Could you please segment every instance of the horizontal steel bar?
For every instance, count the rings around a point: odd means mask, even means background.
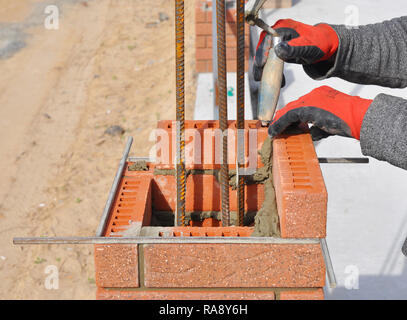
[[[346,164],[350,163],[357,164],[364,164],[369,163],[369,158],[355,158],[337,157],[318,157],[319,163],[339,164]]]
[[[320,244],[320,239],[309,238],[303,239],[280,238],[268,237],[116,237],[48,237],[50,238],[42,237],[17,237],[12,240],[14,245],[54,244],[185,244],[189,243],[194,244],[213,244],[217,243],[228,244],[280,244]]]
[[[128,162],[147,161],[146,162],[154,163],[155,162],[155,158],[145,157],[128,157]]]

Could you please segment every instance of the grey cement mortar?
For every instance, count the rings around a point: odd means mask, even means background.
[[[280,237],[279,219],[273,182],[272,171],[272,157],[273,153],[272,146],[272,140],[267,136],[260,151],[261,162],[263,162],[264,166],[261,172],[263,178],[265,178],[265,199],[261,208],[255,217],[255,228],[252,236],[261,237]]]
[[[143,160],[139,160],[141,161],[138,161],[129,166],[128,169],[130,171],[147,171],[149,170],[147,162]]]

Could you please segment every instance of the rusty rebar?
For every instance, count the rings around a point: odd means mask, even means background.
[[[236,0],[237,28],[237,61],[236,86],[237,90],[236,117],[237,121],[236,125],[237,129],[237,150],[236,154],[237,158],[237,173],[244,165],[244,145],[245,105],[244,101],[245,89],[245,0]],[[243,226],[244,212],[244,176],[237,174],[238,179],[237,190],[238,225]]]
[[[226,45],[225,22],[225,0],[216,0],[217,20],[217,35],[218,69],[219,103],[219,122],[222,133],[222,154],[221,173],[220,178],[221,182],[222,216],[222,226],[230,226],[229,199],[229,185],[228,162],[228,140],[227,131],[228,127],[227,108],[227,82],[226,77],[227,73],[226,66]]]
[[[176,171],[177,193],[177,205],[175,215],[174,224],[185,226],[185,207],[186,185],[185,154],[185,75],[184,52],[184,0],[175,0],[175,16],[176,54],[176,105],[177,143]]]

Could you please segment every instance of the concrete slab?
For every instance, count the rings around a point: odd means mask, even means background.
[[[198,73],[196,100],[194,115],[194,120],[218,120],[218,112],[213,106],[213,80],[212,73]],[[227,73],[228,108],[228,120],[236,120],[236,73]],[[245,120],[253,120],[253,115],[249,91],[249,83],[248,76],[246,73],[245,78]]]
[[[407,258],[402,255],[401,248],[407,235],[407,172],[384,162],[371,159],[370,164],[325,164],[321,165],[328,192],[328,233],[327,240],[338,282],[338,288],[334,289],[325,288],[326,299],[407,299]],[[356,13],[360,25],[378,22],[400,16],[402,12],[406,12],[407,4],[404,0],[395,0],[390,3],[385,0],[370,1],[366,0],[353,1],[343,0],[302,0],[295,2],[292,8],[264,11],[263,16],[267,23],[273,24],[280,18],[290,18],[311,24],[322,22],[333,24],[344,24],[349,21],[351,12]],[[314,81],[305,74],[301,66],[285,64],[285,73],[287,84],[282,91],[279,107],[307,93],[318,86],[327,85],[351,95],[358,95],[365,98],[373,98],[380,93],[387,93],[407,99],[407,89],[390,89],[372,85],[366,86],[353,84],[337,78],[320,81]],[[359,141],[338,137],[331,137],[316,144],[316,149],[319,156],[362,156]]]

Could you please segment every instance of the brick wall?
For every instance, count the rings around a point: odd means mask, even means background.
[[[196,42],[196,71],[200,73],[207,72],[212,72],[212,0],[195,0]],[[226,14],[226,41],[227,71],[230,72],[236,72],[237,65],[236,64],[237,55],[236,48],[237,48],[236,39],[237,30],[236,25],[236,15],[235,0],[231,1],[227,1]],[[264,4],[264,8],[287,8],[292,6],[292,0],[269,0]],[[250,26],[245,23],[245,55],[246,59],[245,70],[247,71],[248,67],[250,36]]]
[[[196,22],[196,72],[212,72],[212,0],[196,0],[195,16]],[[237,57],[236,44],[237,39],[236,36],[237,32],[236,21],[236,10],[234,6],[235,1],[228,2],[226,13],[226,38],[227,72],[236,72],[236,61]],[[245,23],[245,43],[246,71],[248,67],[249,49],[249,26]]]
[[[233,244],[227,243],[205,244],[138,244],[95,245],[95,268],[98,299],[271,299],[323,299],[323,288],[325,284],[325,266],[321,247],[317,241],[310,242],[302,239],[325,237],[327,195],[323,179],[310,135],[306,132],[282,136],[274,139],[273,173],[282,239],[280,243],[255,243]],[[202,222],[185,227],[150,227],[152,212],[175,211],[175,177],[164,172],[175,168],[172,162],[157,164],[150,163],[147,171],[130,171],[128,163],[123,175],[107,224],[104,236],[117,237],[132,226],[136,225],[150,232],[149,236],[190,237],[250,237],[254,226],[236,227],[222,227],[217,218],[208,218]],[[186,212],[216,212],[220,210],[219,183],[213,175],[198,172],[187,177]],[[246,211],[258,211],[264,199],[264,189],[258,185],[246,186]],[[205,131],[215,129],[217,121],[186,121],[186,128],[196,128],[203,138]],[[258,128],[260,140],[252,148],[259,149],[266,135],[265,128],[257,127],[259,121],[246,121],[246,127]],[[236,190],[229,189],[231,210],[236,210]],[[160,121],[157,128],[166,129],[170,135],[172,128],[169,121]],[[201,146],[205,144],[205,140],[194,136],[190,142],[198,141]],[[233,128],[233,120],[228,127]],[[165,171],[155,171],[156,167]],[[194,168],[193,162],[189,168]]]
[[[98,286],[97,297],[99,299],[207,299],[323,299],[322,288],[325,283],[325,269],[321,250],[318,244],[156,244],[152,245],[99,245],[95,246],[96,266],[96,282]]]

